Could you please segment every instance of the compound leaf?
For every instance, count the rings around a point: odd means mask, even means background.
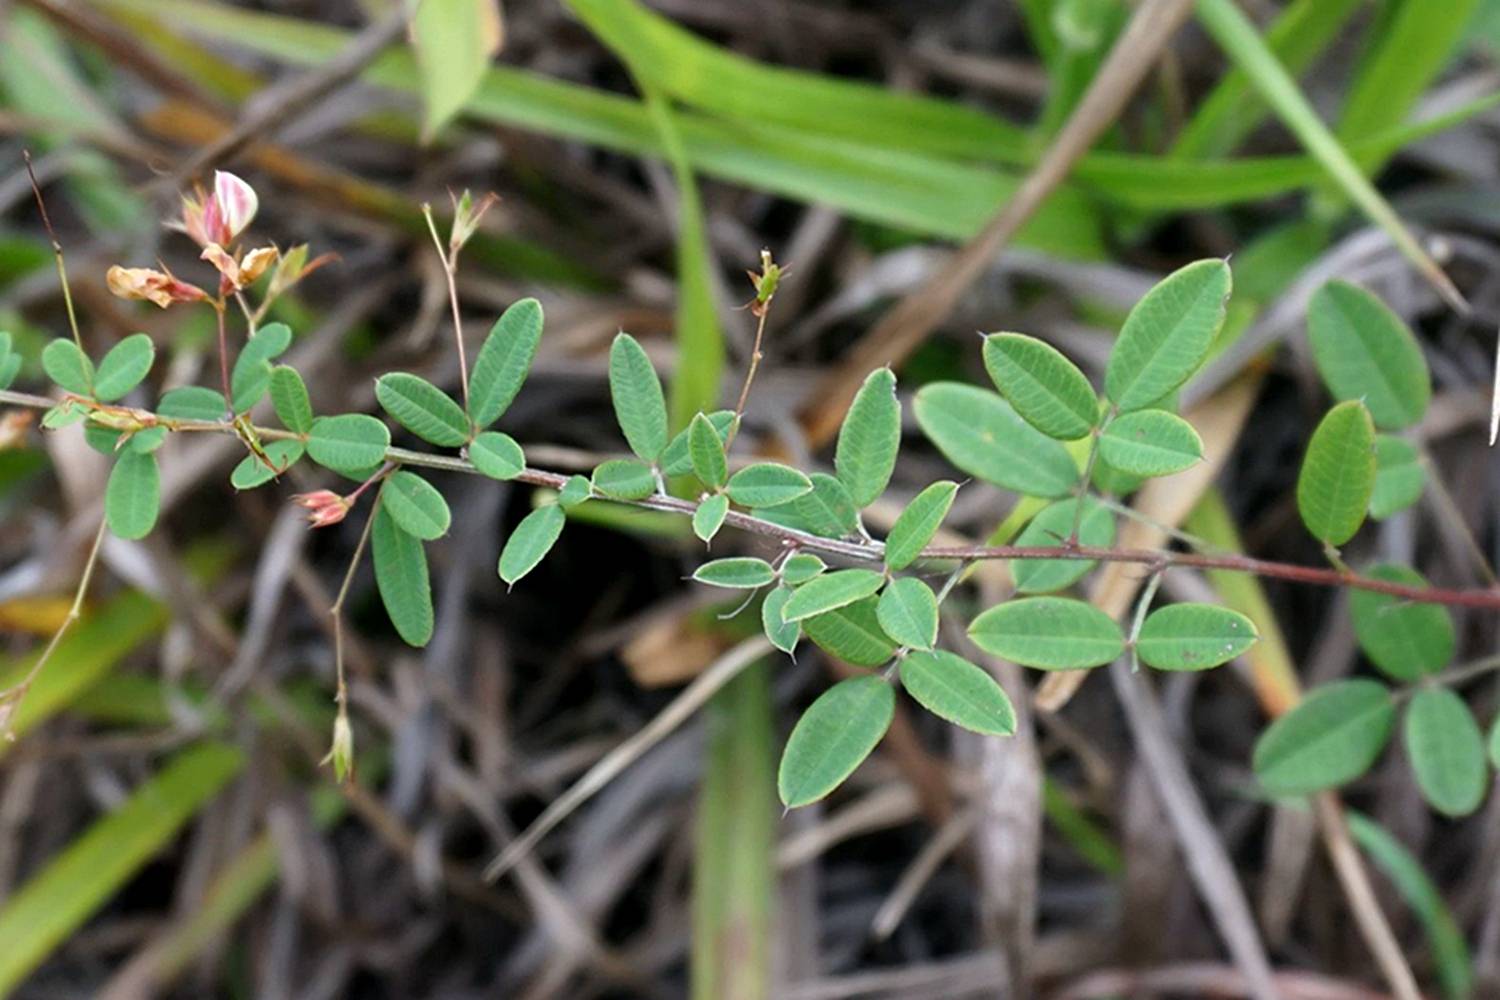
[[[692,527],[696,536],[706,543],[711,542],[723,525],[729,509],[729,498],[724,494],[717,494],[703,499],[692,515]]]
[[[432,636],[434,621],[431,590],[425,553],[419,539],[401,528],[385,507],[383,500],[376,507],[371,535],[371,548],[378,589],[390,620],[403,641],[415,647],[425,646]]]
[[[105,354],[99,365],[94,381],[94,397],[105,402],[112,402],[123,397],[138,385],[148,374],[154,361],[155,349],[151,339],[146,333],[135,333],[121,340]]]
[[[1114,469],[1136,476],[1163,476],[1182,471],[1201,461],[1203,454],[1202,440],[1192,426],[1176,415],[1160,409],[1146,409],[1125,414],[1110,422],[1099,439],[1100,454]]]
[[[996,387],[1023,419],[1050,438],[1073,440],[1087,435],[1097,422],[1099,414],[1098,398],[1085,375],[1062,353],[1039,339],[1015,333],[999,333],[984,338],[983,357],[986,368]]]
[[[1314,432],[1307,449],[1297,483],[1296,496],[1299,511],[1306,527],[1315,537],[1331,545],[1341,545],[1354,535],[1364,521],[1373,492],[1375,480],[1374,428],[1368,411],[1358,400],[1337,404],[1327,413]]]
[[[913,577],[904,577],[889,582],[877,601],[877,619],[886,634],[903,646],[919,650],[929,650],[936,644],[939,621],[939,610],[936,596],[926,583]]]
[[[1302,702],[1274,722],[1258,739],[1253,756],[1253,767],[1263,786],[1274,795],[1302,795],[1338,786],[1357,777],[1369,769],[1387,743],[1395,718],[1395,706],[1390,692],[1383,684],[1367,679],[1353,679],[1330,684],[1314,690]]]
[[[1259,636],[1250,618],[1228,608],[1199,603],[1178,603],[1161,608],[1151,613],[1145,620],[1136,641],[1136,649],[1140,660],[1157,669],[1179,671],[1194,671],[1216,667],[1242,654],[1252,646]]]
[[[804,631],[813,642],[832,655],[857,666],[876,667],[889,661],[895,650],[895,644],[880,627],[876,610],[877,599],[871,596],[832,611],[810,617],[803,622]]]
[[[925,434],[956,467],[980,479],[1026,495],[1056,499],[1069,495],[1079,480],[1079,471],[1065,445],[1042,434],[1019,416],[1009,403],[994,392],[959,383],[943,382],[926,385],[915,395],[914,408],[917,421]]]
[[[802,631],[800,622],[786,622],[783,616],[783,609],[792,592],[788,587],[777,587],[768,593],[762,604],[761,616],[763,629],[768,639],[775,648],[792,655],[801,636]]]
[[[287,429],[300,434],[310,433],[314,417],[307,389],[301,376],[295,369],[287,365],[278,365],[271,368],[269,388],[273,407],[279,419]]]
[[[1427,802],[1436,810],[1448,816],[1459,817],[1473,813],[1481,803],[1488,783],[1483,735],[1471,712],[1461,697],[1446,687],[1424,687],[1413,696],[1405,714],[1403,740],[1418,786]]]
[[[471,428],[464,410],[444,391],[421,377],[406,372],[394,372],[381,376],[376,383],[376,397],[380,404],[392,418],[416,436],[432,444],[447,447],[460,447],[469,440]]]
[[[668,443],[668,419],[664,393],[659,379],[645,351],[633,337],[622,332],[615,339],[611,348],[609,363],[609,383],[617,420],[632,451],[645,462],[656,463]]]
[[[308,454],[316,463],[336,472],[355,477],[380,465],[390,445],[390,434],[386,425],[379,420],[366,414],[343,414],[315,418],[307,444]]]
[[[594,491],[600,495],[627,500],[640,499],[652,494],[656,488],[656,479],[652,468],[643,462],[626,459],[613,459],[600,464],[593,472],[591,481]]]
[[[66,391],[81,396],[92,396],[94,380],[94,366],[87,356],[71,339],[59,338],[49,342],[42,352],[41,359],[44,371],[53,382]]]
[[[477,435],[467,448],[467,454],[470,461],[481,474],[502,481],[514,479],[525,470],[525,457],[521,446],[510,436],[501,432],[487,431]]]
[[[793,729],[783,753],[778,772],[778,791],[783,803],[790,809],[822,799],[845,780],[870,754],[886,732],[894,713],[895,699],[892,686],[880,677],[867,676],[842,681],[825,691],[806,711]]]
[[[441,493],[425,479],[407,470],[398,470],[387,477],[381,489],[381,505],[401,529],[421,540],[430,541],[441,537],[447,533],[451,522],[451,512]]]
[[[543,328],[543,312],[541,304],[535,298],[525,298],[513,303],[495,323],[475,359],[470,379],[469,408],[474,425],[481,428],[489,426],[503,415],[525,382],[537,351]]]
[[[518,524],[503,548],[498,567],[500,578],[512,586],[536,567],[552,548],[561,534],[566,518],[561,503],[546,505],[533,511]]]
[[[1231,286],[1230,270],[1225,260],[1211,259],[1190,263],[1160,281],[1132,308],[1121,330],[1106,367],[1105,386],[1107,396],[1121,412],[1127,412],[1148,407],[1180,386],[1203,362],[1223,322]]]
[[[857,393],[840,429],[835,450],[835,471],[857,508],[867,507],[883,493],[893,471],[900,443],[901,406],[896,396],[896,379],[890,368],[880,368],[868,376]]]
[[[970,626],[969,635],[980,648],[991,654],[1021,665],[1042,669],[1079,669],[1099,666],[1117,658],[1124,650],[1124,637],[1118,625],[1105,613],[1083,601],[1054,597],[1033,597],[1010,601],[991,608],[979,615]]]
[[[1339,400],[1361,400],[1368,409],[1376,426],[1384,431],[1411,427],[1421,419],[1431,398],[1431,379],[1426,361],[1414,334],[1382,301],[1364,289],[1344,281],[1330,281],[1314,294],[1308,305],[1307,327],[1315,364],[1333,396]]]
[[[732,501],[747,507],[774,507],[788,503],[812,492],[814,484],[805,474],[791,467],[775,463],[758,463],[739,470],[728,480],[727,491]]]
[[[1355,589],[1350,592],[1350,611],[1359,645],[1369,659],[1381,671],[1396,681],[1411,682],[1443,669],[1453,657],[1456,639],[1451,613],[1441,605],[1415,602],[1369,590]],[[1380,564],[1369,568],[1367,575],[1379,580],[1418,587],[1427,585],[1426,579],[1413,568],[1397,564]]]
[[[105,494],[105,513],[109,528],[118,537],[129,540],[138,540],[148,535],[156,522],[160,507],[160,477],[155,455],[127,449],[120,455],[110,474]]]
[[[872,570],[848,569],[822,574],[798,587],[784,609],[786,621],[798,621],[846,606],[876,593],[884,582],[883,574]]]
[[[693,580],[715,586],[737,589],[754,589],[774,582],[776,575],[770,564],[761,559],[750,557],[734,557],[710,561],[700,566],[693,574]]]
[[[902,659],[899,670],[903,687],[922,706],[951,723],[981,734],[1007,736],[1015,733],[1016,721],[1013,705],[1003,689],[985,670],[950,652],[936,650],[910,652]]]
[[[958,486],[952,481],[938,481],[923,489],[905,508],[894,523],[886,540],[884,556],[887,568],[898,571],[913,562],[932,539],[954,502]]]

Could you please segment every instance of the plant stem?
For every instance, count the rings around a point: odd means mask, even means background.
[[[227,411],[232,417],[233,413],[233,407],[228,357],[226,326],[226,305],[221,298],[215,306],[217,322],[217,335],[223,394]]]
[[[463,340],[459,299],[456,287],[456,272],[457,258],[456,253],[451,260],[444,247],[436,225],[430,204],[423,204],[423,213],[444,271],[451,308],[457,354],[460,367],[461,385],[465,411],[469,413],[469,382],[465,348]]]
[[[1134,563],[1160,570],[1177,567],[1225,570],[1308,585],[1360,589],[1418,602],[1500,611],[1500,588],[1457,589],[1408,585],[1362,575],[1345,568],[1333,569],[1259,559],[1234,553],[1196,552],[1081,545],[1047,546],[986,545],[938,546],[926,547],[919,557],[931,560],[1076,560]],[[725,525],[797,545],[805,550],[865,562],[882,561],[884,544],[871,539],[838,539],[821,537],[765,521],[745,512],[730,510]],[[473,464],[463,458],[392,447],[386,450],[386,460],[391,463],[479,475]],[[232,423],[165,418],[143,410],[133,412],[141,419],[173,430],[236,433]],[[613,502],[691,517],[700,504],[694,501],[657,494],[637,500],[609,500]],[[571,476],[538,469],[525,469],[514,480],[559,491]],[[51,408],[57,400],[0,389],[0,402],[40,408]],[[267,440],[305,440],[305,435],[278,428],[254,427],[255,433]],[[97,408],[101,404],[78,398],[79,404]]]
[[[52,226],[33,166],[30,150],[23,150],[23,157],[40,215],[51,244],[70,329],[74,341],[79,350],[83,350],[78,322],[66,272],[63,249]]]
[[[727,433],[724,447],[727,454],[737,435],[747,403],[752,384],[763,356],[762,346],[769,308],[761,308],[758,312],[757,328],[746,374],[738,399],[734,416]]]
[[[72,625],[81,617],[82,606],[96,566],[98,557],[107,529],[107,521],[102,519],[93,542],[69,611],[41,654],[19,684],[4,692],[0,692],[0,739],[13,740],[13,723],[20,704]]]

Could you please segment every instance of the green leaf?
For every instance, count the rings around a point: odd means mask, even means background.
[[[903,646],[919,650],[929,650],[936,644],[939,621],[939,609],[935,595],[927,584],[915,577],[903,577],[890,582],[880,595],[877,605],[877,619],[886,634]]]
[[[723,494],[717,494],[704,499],[693,513],[692,520],[692,527],[696,536],[706,543],[710,542],[722,526],[729,510],[729,498]]]
[[[687,475],[693,473],[692,463],[689,448],[691,424],[673,437],[659,460],[659,464],[664,475],[671,477]],[[707,418],[722,442],[727,438],[728,430],[734,419],[734,412],[726,409],[707,414]]]
[[[407,470],[398,470],[387,477],[380,491],[380,505],[403,531],[421,540],[430,541],[441,537],[447,533],[451,522],[451,512],[441,493],[425,479]]]
[[[307,445],[308,456],[317,463],[333,471],[355,477],[381,464],[390,445],[390,434],[386,425],[379,420],[364,414],[343,414],[315,418]]]
[[[149,534],[157,519],[160,506],[160,478],[156,458],[152,455],[126,450],[118,458],[108,480],[105,498],[105,514],[110,530],[118,537],[129,540],[138,540]]]
[[[1385,304],[1366,290],[1343,281],[1328,282],[1313,295],[1308,307],[1307,328],[1315,363],[1331,393],[1338,400],[1362,400],[1378,429],[1397,430],[1416,425],[1425,412],[1431,397],[1431,381],[1426,360],[1413,333]]]
[[[936,715],[956,725],[986,735],[1007,736],[1015,733],[1016,719],[1012,703],[1001,686],[982,668],[950,652],[937,650],[929,652],[910,652],[902,659],[899,670],[903,687],[921,705]]]
[[[1021,665],[1042,669],[1077,669],[1094,667],[1113,661],[1124,651],[1124,637],[1118,625],[1105,613],[1081,600],[1053,597],[1033,597],[1006,602],[982,612],[971,624],[968,634],[980,648],[991,654]]]
[[[770,564],[761,559],[748,557],[735,557],[711,561],[700,566],[693,574],[693,580],[715,586],[739,589],[755,589],[773,582],[776,575]]]
[[[426,114],[423,129],[424,138],[430,140],[469,100],[482,81],[494,54],[500,47],[502,34],[500,9],[497,0],[421,0],[412,16],[411,35],[420,74]]]
[[[1203,445],[1200,437],[1191,425],[1177,415],[1158,409],[1146,409],[1125,414],[1110,422],[1099,439],[1100,454],[1115,469],[1136,476],[1163,476],[1182,471],[1202,460]]]
[[[728,480],[727,491],[732,501],[747,507],[773,507],[788,503],[813,491],[813,485],[810,479],[798,470],[776,463],[758,463],[739,470]]]
[[[1375,440],[1376,475],[1369,507],[1370,516],[1382,520],[1410,507],[1419,500],[1426,485],[1426,475],[1416,447],[1401,438],[1380,434]]]
[[[468,442],[471,430],[467,416],[457,402],[436,386],[411,373],[396,372],[381,376],[376,383],[376,398],[388,414],[409,431],[431,444],[448,447],[459,447]]]
[[[880,627],[877,614],[877,599],[871,596],[841,608],[806,619],[803,623],[804,632],[818,646],[834,656],[856,666],[875,667],[888,662],[895,653],[895,644]]]
[[[227,405],[221,393],[210,388],[198,386],[186,386],[167,390],[158,401],[157,410],[158,416],[181,419],[218,422],[224,420],[227,412]]]
[[[504,414],[526,380],[538,348],[543,329],[543,312],[541,304],[535,298],[525,298],[513,303],[495,323],[475,359],[470,379],[469,407],[474,426],[481,428],[490,426]]]
[[[868,376],[855,396],[838,435],[835,454],[835,469],[837,477],[847,489],[856,507],[861,509],[873,503],[884,491],[893,471],[900,443],[901,405],[895,394],[896,382],[894,373],[888,368],[880,368]]]
[[[1490,761],[1496,769],[1500,771],[1500,716],[1498,714],[1491,727],[1488,743]]]
[[[303,443],[295,440],[279,440],[265,443],[262,449],[275,468],[270,468],[260,456],[249,454],[237,464],[231,475],[231,485],[239,491],[258,487],[273,480],[301,458],[305,450]]]
[[[1411,682],[1441,670],[1453,657],[1456,639],[1451,613],[1441,605],[1415,602],[1368,590],[1356,589],[1350,591],[1350,611],[1359,645],[1369,660],[1383,673],[1397,681]],[[1375,579],[1412,586],[1427,586],[1426,578],[1412,568],[1396,564],[1379,564],[1368,569],[1366,574]]]
[[[124,800],[116,803],[8,897],[0,908],[0,938],[6,945],[0,952],[0,994],[12,995],[57,947],[67,941],[116,894],[141,874],[155,854],[172,844],[181,830],[208,805],[242,768],[245,759],[237,749],[205,740],[175,754],[154,776],[136,786]]]
[[[859,526],[858,511],[843,484],[830,474],[814,472],[809,478],[812,488],[810,492],[779,506],[754,510],[755,515],[764,520],[820,537],[843,538],[856,532]]]
[[[257,404],[269,388],[271,376],[271,361],[287,350],[292,340],[292,332],[285,323],[273,323],[260,328],[249,339],[236,360],[231,374],[231,400],[235,414],[246,413]]]
[[[1105,376],[1106,394],[1119,410],[1127,412],[1148,407],[1180,386],[1202,364],[1224,320],[1231,284],[1230,268],[1224,260],[1211,259],[1194,262],[1167,276],[1150,290],[1131,310],[1111,353]]]
[[[94,397],[105,402],[112,402],[122,398],[139,384],[149,372],[154,361],[155,349],[151,339],[146,333],[136,333],[124,338],[106,353],[99,365],[94,381]]]
[[[1463,699],[1446,687],[1424,687],[1413,696],[1405,714],[1403,734],[1405,748],[1419,788],[1427,802],[1437,811],[1452,817],[1467,816],[1475,811],[1483,799],[1488,781],[1482,732]]]
[[[668,443],[668,425],[666,403],[661,384],[646,352],[634,338],[622,331],[615,339],[611,348],[609,363],[609,383],[617,420],[632,451],[644,461],[655,464]]]
[[[143,429],[131,435],[126,446],[137,453],[148,454],[157,451],[165,442],[168,432],[164,426],[155,426]]]
[[[699,413],[694,416],[688,428],[690,457],[694,473],[704,485],[716,489],[724,486],[728,476],[727,463],[723,440],[706,415]]]
[[[1375,476],[1374,429],[1369,413],[1359,401],[1348,401],[1337,405],[1326,414],[1310,440],[1297,482],[1296,493],[1298,508],[1305,526],[1317,538],[1332,546],[1342,545],[1355,534],[1364,520],[1373,492]]]
[[[383,495],[375,510],[371,536],[372,553],[377,585],[389,617],[402,640],[414,647],[424,647],[432,636],[434,621],[431,589],[426,559],[421,540],[402,529],[386,508]]]
[[[880,677],[867,676],[845,680],[833,686],[816,699],[794,727],[783,753],[778,772],[778,791],[782,801],[789,809],[821,800],[852,774],[873,750],[885,733],[893,717],[895,702],[892,686]]]
[[[885,544],[884,557],[887,568],[898,571],[912,563],[933,538],[954,502],[958,486],[950,481],[938,481],[925,488],[904,509],[891,528]]]
[[[1079,478],[1079,471],[1066,447],[1027,424],[1004,399],[995,393],[960,383],[934,383],[924,386],[915,396],[914,407],[917,421],[925,434],[956,467],[978,478],[1025,495],[1054,498],[1070,495]]]
[[[1160,608],[1146,618],[1137,638],[1136,647],[1140,660],[1157,669],[1177,671],[1194,671],[1216,667],[1242,654],[1252,646],[1258,637],[1254,623],[1244,615],[1224,607],[1198,603],[1179,603]]]
[[[525,457],[521,446],[510,436],[501,432],[487,431],[478,435],[467,447],[467,456],[480,473],[491,478],[504,481],[514,479],[525,470]]]
[[[60,429],[77,423],[85,419],[88,411],[70,398],[45,411],[41,421],[42,427],[46,429]]]
[[[42,366],[49,378],[62,389],[79,396],[92,396],[94,380],[94,368],[92,362],[72,340],[58,337],[46,345],[41,356]]]
[[[635,460],[613,459],[600,464],[592,474],[592,486],[596,493],[618,499],[640,499],[650,495],[656,490],[656,480],[652,468],[646,464]]]
[[[787,587],[777,587],[767,594],[762,604],[761,614],[764,633],[775,648],[792,655],[801,636],[801,622],[786,622],[783,616],[784,605],[793,592]]]
[[[565,510],[579,505],[592,497],[592,488],[588,479],[580,475],[572,475],[565,483],[558,495],[558,502]]]
[[[1099,404],[1095,393],[1086,376],[1062,353],[1039,339],[1016,333],[1000,333],[985,337],[983,348],[984,363],[994,384],[1022,418],[1049,437],[1064,440],[1081,438],[1093,429],[1099,418]]]
[[[1361,776],[1371,766],[1387,743],[1395,718],[1395,704],[1387,687],[1369,679],[1354,679],[1333,683],[1314,690],[1295,707],[1275,721],[1258,739],[1253,756],[1253,768],[1262,785],[1274,795],[1303,795],[1337,786]]]
[[[499,576],[508,584],[513,585],[536,567],[551,549],[560,535],[566,519],[562,505],[546,505],[533,511],[524,518],[506,542],[499,561]]]
[[[23,358],[17,353],[7,353],[0,360],[0,390],[9,389],[14,382],[20,371]]]
[[[874,594],[880,589],[884,581],[882,574],[872,570],[846,569],[820,575],[797,588],[784,610],[784,617],[789,621],[798,621],[842,607]]]
[[[1061,547],[1072,531],[1079,502],[1084,504],[1084,513],[1079,525],[1078,538],[1081,545],[1103,547],[1113,545],[1116,537],[1116,521],[1114,513],[1091,497],[1055,501],[1036,514],[1016,539],[1015,545],[1029,547]],[[1098,563],[1093,560],[1067,559],[1016,559],[1009,562],[1018,593],[1050,593],[1067,588],[1091,571]]]
[[[787,558],[781,565],[781,578],[787,585],[794,586],[804,583],[826,571],[826,565],[820,557],[811,553],[795,553]]]
[[[277,365],[271,369],[269,387],[273,407],[279,419],[287,429],[300,434],[310,433],[314,417],[308,393],[302,377],[295,369],[287,365]]]

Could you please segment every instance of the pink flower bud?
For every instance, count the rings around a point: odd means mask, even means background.
[[[218,221],[223,227],[224,239],[214,240],[211,228],[209,232],[212,242],[227,244],[231,242],[250,224],[258,210],[258,198],[253,188],[240,177],[225,171],[215,171],[213,203],[217,210]]]
[[[150,301],[164,309],[176,302],[193,302],[206,300],[208,296],[202,289],[176,278],[169,272],[143,268],[126,268],[116,265],[109,269],[106,276],[107,285],[111,293],[123,299]]]
[[[343,497],[326,488],[309,493],[293,495],[292,501],[310,511],[307,516],[310,524],[314,528],[328,526],[342,521],[350,509],[350,503]]]

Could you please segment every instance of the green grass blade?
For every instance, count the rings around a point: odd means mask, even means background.
[[[16,892],[0,911],[0,938],[6,945],[0,952],[0,994],[9,993],[108,900],[209,800],[244,766],[240,752],[222,744],[204,743],[179,753],[162,771],[134,791],[124,804],[94,824]]]

